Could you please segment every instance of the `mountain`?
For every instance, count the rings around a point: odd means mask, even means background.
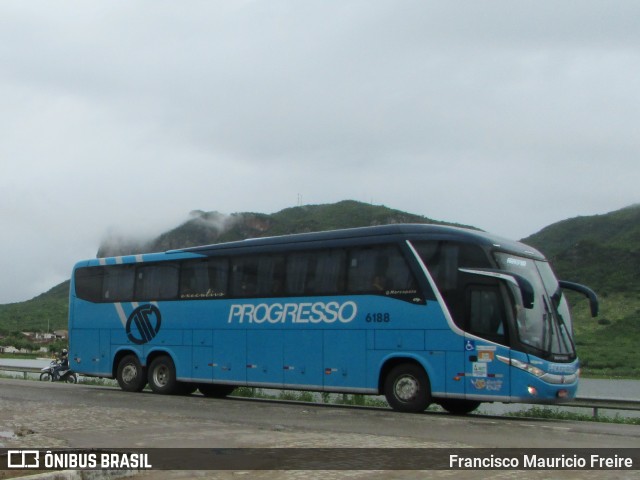
[[[551,261],[559,277],[588,285],[598,292],[601,303],[601,313],[598,319],[589,318],[587,302],[575,294],[568,294],[575,314],[576,342],[585,372],[594,375],[640,376],[640,359],[636,351],[640,340],[640,204],[620,210],[603,215],[573,218],[553,224],[522,240],[542,251]],[[439,221],[389,208],[352,201],[344,201],[334,204],[293,207],[270,215],[258,213],[239,213],[227,215],[216,212],[193,211],[188,221],[148,242],[140,243],[114,238],[103,243],[98,250],[98,257],[150,252],[257,237],[396,223],[431,223],[464,226]],[[0,305],[0,330],[23,330],[46,329],[49,321],[51,329],[66,329],[68,281],[33,299],[20,303]]]
[[[522,241],[542,250],[552,263],[558,274],[567,277],[579,278],[581,282],[588,284],[605,296],[610,293],[637,291],[640,284],[640,205],[634,205],[608,214],[573,218],[559,222],[545,228],[539,232],[524,239]]]
[[[98,251],[98,257],[116,256],[129,254],[153,252],[253,238],[338,229],[400,223],[425,223],[464,226],[457,224],[443,222],[385,207],[348,200],[333,204],[300,206],[286,209],[270,215],[258,213],[236,213],[228,216],[217,212],[192,211],[190,220],[146,243],[131,243],[118,238],[105,241]]]

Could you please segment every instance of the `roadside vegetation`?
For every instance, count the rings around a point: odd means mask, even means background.
[[[532,418],[549,419],[575,421],[584,421],[608,423],[640,425],[640,417],[627,417],[617,413],[615,416],[601,415],[595,416],[583,413],[578,413],[562,410],[558,407],[544,407],[534,406],[520,411],[504,414],[511,417]]]

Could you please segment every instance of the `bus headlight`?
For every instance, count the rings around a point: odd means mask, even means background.
[[[505,357],[498,356],[498,360],[502,361],[502,362],[525,371],[537,377],[542,377],[546,373],[539,368],[532,365],[513,358],[510,359]]]

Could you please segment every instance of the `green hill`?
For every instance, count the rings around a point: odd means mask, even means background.
[[[68,313],[69,281],[65,281],[46,292],[28,301],[23,302],[0,305],[0,332],[29,331],[66,330]]]
[[[582,280],[598,290],[600,294],[605,296],[609,293],[638,291],[640,284],[640,204],[607,214],[575,218],[556,223],[525,239],[522,241],[541,249],[552,262],[557,272],[563,275],[571,275]]]

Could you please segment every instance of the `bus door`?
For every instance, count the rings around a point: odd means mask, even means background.
[[[465,307],[466,333],[464,339],[465,385],[465,392],[467,396],[510,397],[510,366],[497,358],[510,359],[511,350],[508,346],[508,341],[506,308],[500,285],[482,283],[466,285],[465,294]]]

